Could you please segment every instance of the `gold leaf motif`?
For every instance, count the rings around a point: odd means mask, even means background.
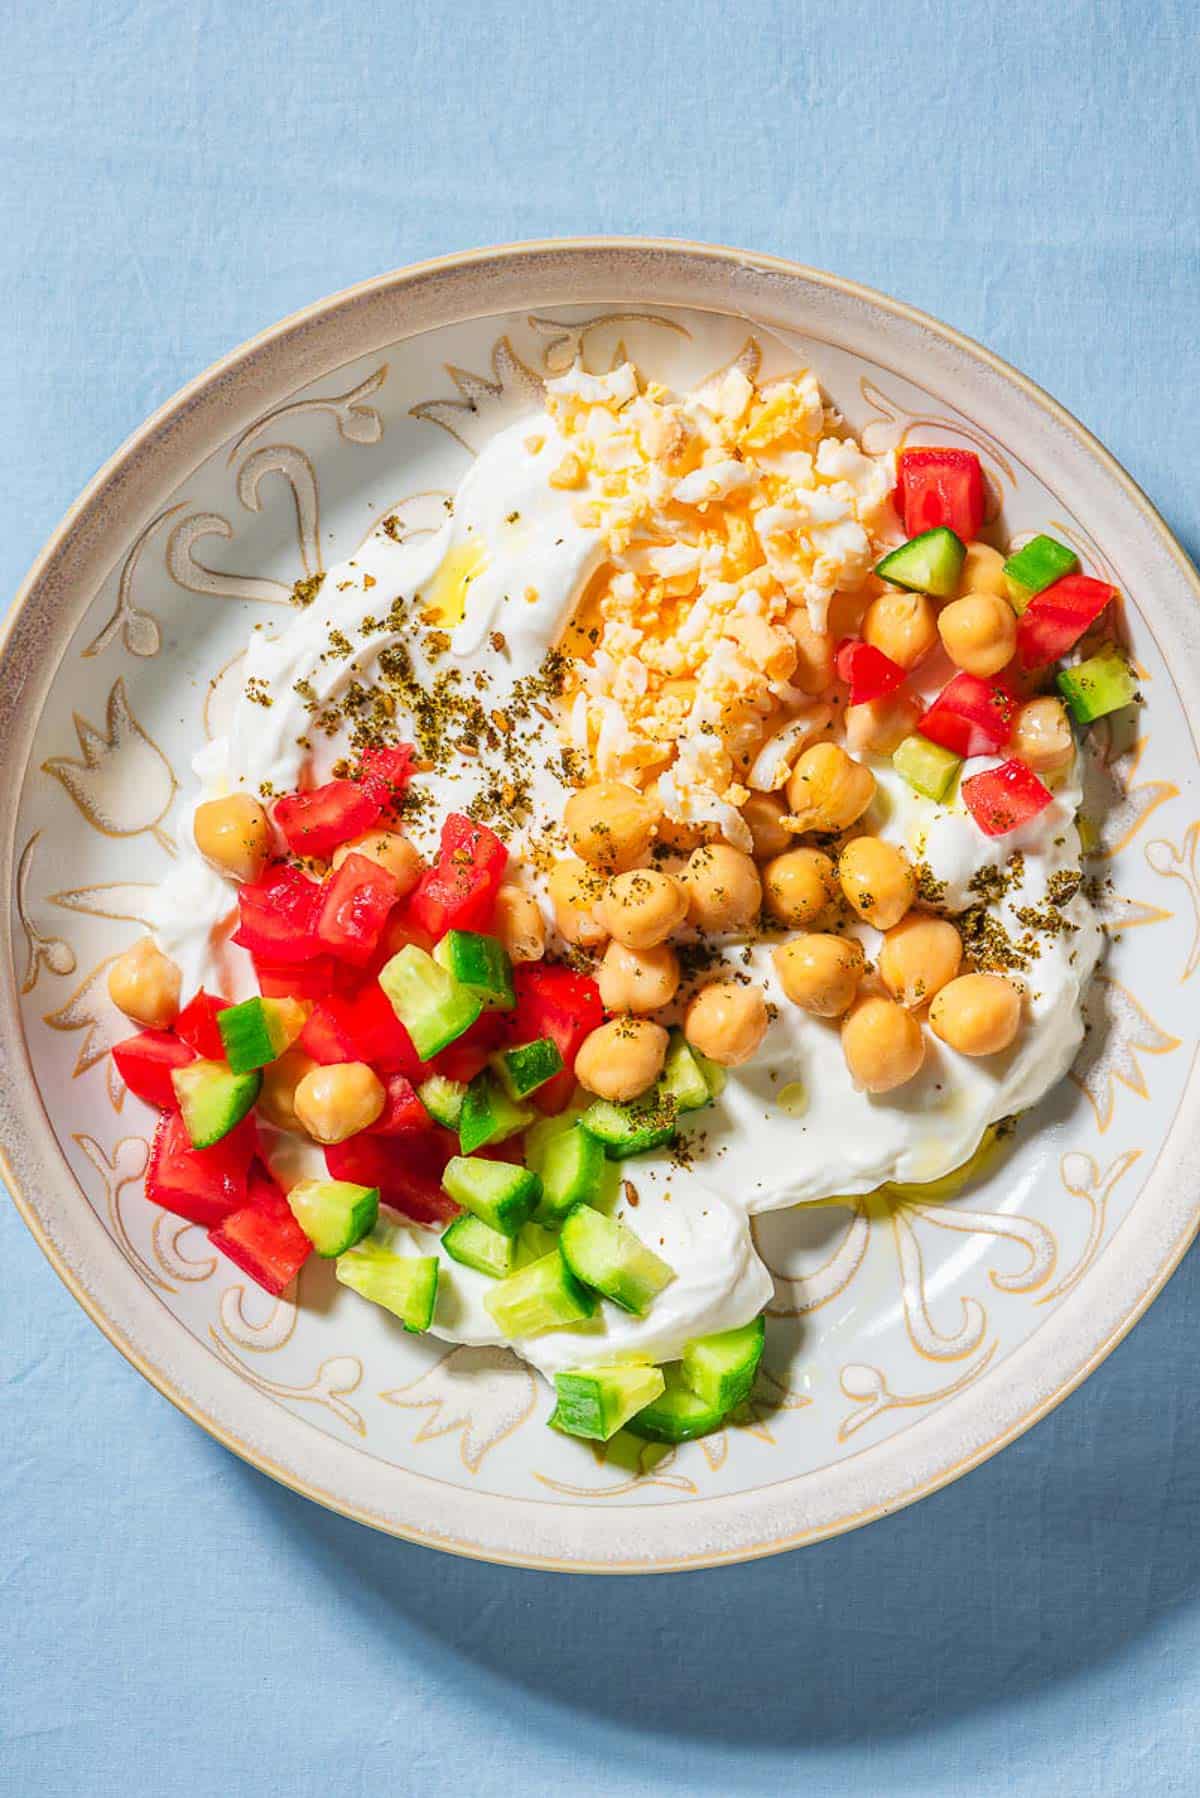
[[[26,943],[26,966],[21,985],[22,994],[33,992],[43,966],[48,972],[64,977],[74,972],[77,964],[75,953],[64,939],[44,932],[34,920],[30,907],[28,890],[34,852],[41,833],[36,831],[29,839],[20,857],[16,879],[16,907],[19,921]]]
[[[49,895],[49,902],[67,910],[111,920],[148,924],[152,897],[159,890],[150,883],[113,883],[67,890]]]
[[[1013,1241],[1025,1251],[1026,1265],[1014,1273],[1001,1273],[991,1270],[988,1277],[998,1291],[1022,1294],[1036,1290],[1052,1276],[1057,1258],[1057,1245],[1052,1232],[1043,1224],[1032,1218],[1014,1214],[998,1214],[969,1211],[954,1203],[946,1205],[908,1206],[914,1221],[918,1219],[935,1228],[969,1234],[986,1234]]]
[[[628,325],[650,325],[675,334],[689,342],[692,333],[680,323],[658,314],[632,311],[610,311],[579,322],[563,321],[544,316],[530,315],[527,322],[533,331],[548,340],[543,349],[543,367],[549,376],[561,375],[576,363],[588,371],[591,341],[601,330]],[[616,367],[628,359],[623,340],[619,340],[610,360],[610,367]]]
[[[207,537],[217,536],[228,541],[234,537],[234,528],[227,518],[215,513],[196,513],[184,518],[171,532],[166,549],[166,567],[171,578],[185,590],[219,597],[275,605],[290,605],[292,588],[272,579],[217,570],[199,561],[195,554],[195,545]]]
[[[1105,887],[1090,897],[1093,910],[1109,936],[1114,936],[1128,930],[1159,922],[1168,921],[1173,915],[1170,911],[1136,900],[1128,898]]]
[[[858,436],[864,453],[876,455],[903,448],[911,432],[919,428],[930,428],[966,439],[994,463],[1009,486],[1015,488],[1017,483],[1015,468],[998,441],[979,426],[945,415],[932,415],[910,412],[900,402],[885,395],[873,380],[863,375],[858,384],[863,401],[873,408],[876,416],[867,420]],[[989,517],[998,509],[995,494],[990,494]]]
[[[117,956],[107,958],[94,969],[61,1007],[45,1015],[43,1020],[53,1031],[84,1031],[83,1040],[77,1054],[72,1077],[79,1078],[98,1063],[107,1059],[112,1046],[130,1034],[130,1024],[109,998],[107,983],[108,973]],[[121,1111],[126,1090],[111,1060],[107,1060],[106,1070],[107,1090],[114,1110]]]
[[[891,1388],[884,1373],[876,1366],[860,1363],[849,1363],[842,1368],[840,1378],[842,1391],[858,1408],[847,1415],[838,1428],[838,1442],[845,1443],[859,1430],[888,1411],[923,1407],[957,1395],[981,1375],[994,1357],[998,1345],[993,1340],[973,1363],[951,1383],[928,1392],[912,1394],[898,1393]]]
[[[446,371],[462,397],[458,400],[429,400],[410,407],[411,417],[439,425],[474,456],[495,433],[503,413],[515,418],[522,411],[540,408],[543,401],[543,379],[521,361],[507,336],[500,337],[492,348],[492,380],[446,363]]]
[[[380,442],[384,433],[384,420],[377,408],[362,403],[381,388],[388,376],[390,366],[386,362],[356,386],[343,394],[310,398],[285,404],[271,410],[244,431],[229,450],[227,461],[232,464],[253,439],[263,434],[283,418],[307,414],[327,414],[334,418],[339,436],[347,443],[368,446]]]
[[[774,1268],[763,1254],[756,1236],[755,1246],[773,1278],[775,1289],[771,1304],[767,1308],[766,1315],[773,1317],[801,1317],[820,1309],[842,1293],[854,1279],[866,1254],[870,1239],[870,1222],[864,1198],[834,1201],[847,1208],[850,1214],[845,1232],[825,1262],[800,1278],[787,1275]],[[751,1219],[752,1235],[755,1221]]]
[[[532,1414],[536,1400],[536,1380],[528,1368],[509,1350],[498,1347],[457,1346],[410,1384],[381,1393],[387,1403],[403,1408],[428,1410],[430,1415],[423,1419],[413,1440],[420,1444],[460,1430],[460,1454],[464,1467],[476,1475],[488,1451],[516,1431]]]
[[[987,1327],[987,1313],[974,1297],[958,1295],[962,1318],[956,1330],[943,1330],[934,1322],[927,1291],[923,1252],[912,1225],[912,1214],[909,1207],[899,1204],[888,1204],[901,1281],[901,1291],[906,1329],[913,1347],[925,1358],[940,1361],[960,1359],[972,1354],[983,1340]]]
[[[126,1187],[143,1180],[149,1160],[149,1145],[144,1138],[133,1136],[122,1137],[115,1145],[111,1157],[93,1137],[84,1133],[73,1133],[73,1139],[100,1175],[103,1185],[108,1216],[117,1245],[131,1265],[155,1286],[169,1293],[176,1290],[150,1265],[133,1244],[122,1214],[121,1200]]]
[[[1160,1028],[1127,989],[1111,977],[1095,974],[1084,996],[1084,1014],[1088,1030],[1069,1076],[1091,1102],[1101,1134],[1112,1122],[1118,1082],[1141,1099],[1150,1096],[1138,1055],[1160,1056],[1180,1047],[1180,1040]]]
[[[1166,839],[1151,841],[1145,848],[1145,859],[1154,872],[1166,878],[1177,878],[1183,883],[1191,904],[1193,917],[1193,936],[1182,976],[1183,981],[1190,979],[1200,961],[1200,869],[1196,863],[1200,846],[1200,819],[1189,824],[1179,848]]]
[[[269,1396],[289,1402],[311,1403],[326,1408],[360,1436],[366,1437],[367,1426],[360,1413],[346,1401],[346,1395],[355,1392],[362,1383],[363,1367],[357,1357],[346,1355],[331,1356],[321,1362],[312,1381],[302,1387],[273,1381],[246,1366],[231,1350],[217,1331],[210,1326],[209,1335],[216,1352],[223,1363],[258,1390]]]
[[[175,843],[160,825],[174,797],[177,783],[167,758],[142,728],[130,708],[123,679],[116,680],[107,702],[105,731],[101,732],[78,713],[72,715],[83,760],[54,756],[42,764],[43,770],[58,779],[89,823],[102,834],[112,837],[135,836],[149,831],[169,854],[175,854]]]
[[[159,1210],[154,1220],[151,1233],[151,1243],[156,1259],[167,1274],[176,1279],[189,1283],[201,1283],[217,1271],[218,1259],[217,1255],[207,1255],[200,1259],[186,1255],[181,1245],[184,1239],[191,1237],[192,1232],[207,1241],[203,1228],[164,1210]]]
[[[1094,854],[1100,859],[1111,859],[1131,841],[1161,804],[1178,795],[1179,788],[1171,781],[1153,780],[1138,782],[1137,775],[1148,744],[1144,737],[1126,745],[1121,742],[1118,727],[1109,719],[1101,719],[1088,731],[1084,745],[1085,814],[1097,821],[1099,841]]]
[[[617,1497],[651,1487],[660,1487],[671,1491],[694,1495],[699,1491],[695,1482],[683,1474],[670,1471],[678,1453],[673,1447],[639,1440],[622,1429],[606,1443],[587,1444],[599,1466],[612,1466],[628,1476],[619,1482],[589,1487],[565,1481],[534,1471],[533,1478],[549,1489],[567,1497],[590,1499]]]
[[[304,574],[310,577],[324,572],[320,539],[320,518],[319,493],[315,470],[308,456],[296,446],[282,444],[263,447],[249,456],[239,471],[237,479],[238,497],[248,510],[259,513],[262,509],[260,486],[265,477],[274,474],[282,476],[292,493],[296,518],[297,537]]]
[[[1089,1208],[1089,1230],[1084,1246],[1073,1267],[1065,1274],[1051,1291],[1039,1297],[1034,1303],[1045,1305],[1060,1299],[1077,1284],[1096,1256],[1105,1232],[1108,1200],[1117,1184],[1140,1157],[1142,1151],[1134,1148],[1118,1156],[1103,1173],[1091,1155],[1076,1151],[1065,1153],[1060,1160],[1060,1175],[1067,1191],[1085,1200]]]
[[[256,1323],[246,1316],[245,1307],[247,1288],[237,1285],[226,1289],[221,1295],[219,1306],[220,1321],[227,1334],[243,1348],[259,1353],[273,1352],[284,1346],[293,1335],[299,1315],[299,1305],[294,1289],[292,1296],[284,1295],[275,1298],[270,1311],[263,1321]],[[254,1294],[261,1301],[261,1292],[255,1287]]]
[[[81,653],[84,658],[92,658],[103,652],[120,633],[128,653],[141,658],[151,658],[157,654],[161,645],[161,630],[155,615],[135,604],[133,597],[134,576],[145,545],[164,520],[181,510],[184,502],[179,502],[159,513],[137,537],[121,569],[116,607],[101,631]]]

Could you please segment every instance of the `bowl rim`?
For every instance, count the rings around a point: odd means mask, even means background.
[[[253,401],[255,369],[279,346],[315,344],[330,320],[367,302],[410,296],[424,284],[450,276],[483,277],[483,302],[442,321],[448,324],[504,311],[502,303],[487,303],[488,277],[502,270],[518,273],[560,260],[608,262],[615,256],[659,258],[684,273],[707,271],[727,280],[739,272],[800,282],[893,318],[964,356],[1024,395],[1101,468],[1148,525],[1155,549],[1167,555],[1199,601],[1200,575],[1155,506],[1124,468],[1085,426],[1039,385],[975,340],[923,311],[861,283],[782,257],[682,239],[643,236],[595,235],[519,241],[467,250],[409,264],[349,286],[295,311],[226,353],[177,391],[132,431],[80,492],[35,559],[0,625],[0,747],[19,723],[17,710],[4,708],[5,674],[22,626],[61,555],[104,497],[164,434],[186,425],[203,431],[205,409],[225,410],[231,386],[248,381],[252,415],[261,410],[261,397]],[[907,1506],[961,1477],[1036,1424],[1078,1387],[1130,1331],[1170,1278],[1200,1229],[1200,1208],[1191,1204],[1139,1291],[1119,1305],[1113,1325],[1081,1360],[1074,1356],[1064,1377],[1004,1427],[906,1488],[831,1520],[768,1540],[640,1561],[551,1556],[460,1540],[377,1511],[326,1490],[232,1430],[188,1393],[177,1378],[131,1340],[79,1277],[38,1213],[16,1163],[51,1144],[58,1175],[77,1187],[76,1178],[57,1142],[31,1071],[17,1000],[8,905],[0,911],[0,1039],[19,1050],[0,1071],[0,1174],[18,1211],[55,1272],[98,1329],[159,1392],[223,1446],[285,1486],[333,1511],[401,1538],[470,1558],[521,1567],[578,1572],[654,1572],[709,1567],[758,1558],[834,1536]],[[1174,1122],[1158,1143],[1142,1184],[1168,1177],[1168,1161],[1180,1162],[1180,1119],[1192,1112],[1198,1057],[1193,1055]],[[34,702],[37,710],[91,594],[72,598],[73,614],[55,622],[60,644]],[[0,840],[0,866],[10,891],[15,811]],[[308,371],[293,370],[292,391],[332,371],[326,360]],[[695,1502],[730,1507],[753,1495],[736,1493]],[[388,342],[424,333],[431,322],[393,331]],[[491,1496],[483,1502],[517,1508],[524,1502]],[[1051,1317],[1034,1334],[1043,1340],[1059,1320]],[[594,1516],[594,1509],[571,1507],[567,1515]],[[815,1475],[785,1478],[785,1486]],[[343,360],[372,353],[364,347]],[[699,300],[678,303],[704,309]]]

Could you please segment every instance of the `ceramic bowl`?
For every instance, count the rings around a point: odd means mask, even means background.
[[[57,1272],[110,1340],[170,1399],[234,1452],[308,1496],[375,1527],[459,1553],[539,1567],[633,1572],[712,1565],[803,1544],[879,1516],[945,1483],[1005,1445],[1071,1390],[1131,1326],[1179,1261],[1196,1227],[1195,976],[1200,958],[1196,706],[1200,685],[1200,583],[1160,519],[1112,458],[1048,397],[987,352],[924,315],[847,282],[770,258],[668,242],[609,240],[533,244],[457,256],[389,275],[310,307],[226,358],[149,419],[87,488],[37,562],[8,620],[0,670],[0,761],[15,799],[4,810],[0,1132],[11,1193]],[[598,1452],[545,1429],[550,1395],[510,1353],[409,1338],[310,1263],[294,1292],[272,1301],[211,1250],[203,1232],[149,1206],[141,1192],[152,1116],[124,1090],[107,1051],[129,1029],[106,998],[107,964],[132,939],[185,829],[190,762],[252,626],[282,622],[291,584],[345,556],[390,511],[410,534],[431,529],[478,448],[576,357],[598,370],[626,353],[661,381],[686,386],[733,359],[762,374],[810,363],[869,448],[944,439],[978,448],[1009,536],[1050,528],[1120,587],[1145,699],[1136,736],[1091,732],[1088,810],[1098,842],[1091,870],[1111,946],[1088,997],[1090,1032],[1071,1077],[1020,1125],[1006,1156],[957,1195],[898,1190],[760,1219],[757,1238],[776,1279],[764,1368],[752,1402],[725,1432],[675,1451]]]

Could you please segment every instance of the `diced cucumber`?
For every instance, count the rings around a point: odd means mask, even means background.
[[[521,1131],[532,1121],[534,1114],[529,1108],[519,1105],[508,1096],[495,1074],[490,1069],[483,1069],[470,1083],[465,1093],[458,1123],[460,1147],[464,1155],[470,1154],[479,1148],[503,1141]]]
[[[542,1038],[498,1052],[493,1058],[493,1065],[510,1097],[515,1100],[525,1098],[563,1070],[563,1060],[556,1045],[550,1038]]]
[[[240,1123],[255,1103],[261,1086],[261,1073],[257,1071],[236,1073],[223,1061],[201,1059],[171,1070],[172,1084],[190,1141],[195,1148],[207,1148],[219,1141]]]
[[[471,1212],[465,1212],[449,1225],[441,1237],[442,1246],[452,1259],[483,1274],[502,1279],[512,1272],[516,1263],[516,1239],[492,1228]]]
[[[558,1372],[555,1376],[557,1403],[549,1422],[552,1427],[566,1434],[597,1440],[607,1440],[630,1419],[663,1392],[665,1384],[662,1372],[657,1367],[635,1364]]]
[[[692,1056],[703,1075],[708,1089],[710,1099],[714,1100],[721,1096],[727,1083],[727,1071],[724,1067],[707,1057],[692,1045],[689,1045]]]
[[[1038,534],[1004,562],[1003,572],[1007,594],[1014,610],[1020,614],[1024,611],[1031,598],[1058,580],[1079,570],[1079,561],[1074,552],[1051,537]]]
[[[945,801],[962,766],[962,760],[947,749],[919,735],[910,735],[901,742],[893,753],[893,767],[916,792],[939,803]]]
[[[307,1019],[307,1008],[294,998],[254,997],[239,1004],[227,1007],[217,1013],[216,1021],[229,1066],[237,1074],[264,1067],[278,1059],[299,1038]]]
[[[699,1109],[710,1103],[712,1095],[706,1075],[698,1057],[678,1027],[673,1027],[670,1032],[670,1039],[662,1073],[659,1080],[659,1090],[681,1113]]]
[[[762,1355],[765,1337],[764,1319],[760,1316],[744,1326],[694,1339],[685,1346],[680,1368],[684,1380],[707,1405],[723,1413],[743,1402],[750,1394]]]
[[[565,1217],[560,1237],[562,1257],[576,1278],[599,1292],[626,1311],[643,1316],[655,1298],[675,1277],[675,1270],[645,1246],[628,1226],[585,1205],[578,1205]]]
[[[507,1236],[514,1236],[532,1214],[541,1190],[539,1178],[527,1169],[507,1162],[458,1156],[448,1162],[442,1176],[442,1187],[456,1202],[464,1206],[491,1228]]]
[[[483,1002],[415,944],[407,944],[383,966],[378,981],[398,1018],[408,1032],[419,1059],[427,1060],[461,1036],[481,1016]]]
[[[325,1258],[335,1258],[350,1249],[374,1228],[378,1218],[380,1196],[378,1189],[338,1180],[305,1179],[293,1186],[287,1194],[289,1207],[317,1254]]]
[[[542,1193],[536,1215],[543,1222],[559,1222],[576,1203],[593,1203],[603,1196],[608,1161],[602,1144],[577,1124],[551,1138],[544,1148],[540,1162]]]
[[[557,1250],[514,1273],[484,1294],[484,1305],[505,1337],[511,1339],[537,1335],[553,1329],[581,1322],[595,1314],[596,1297],[576,1279]]]
[[[504,947],[496,938],[475,932],[450,930],[439,940],[433,951],[434,960],[480,1000],[485,1008],[507,1010],[514,1008],[515,1000],[511,961]]]
[[[521,1268],[558,1250],[558,1233],[536,1221],[536,1214],[534,1219],[522,1226],[515,1241],[515,1267]]]
[[[909,590],[922,592],[938,597],[950,597],[956,593],[966,552],[962,540],[947,527],[939,527],[920,534],[887,555],[876,565],[874,572],[888,582]]]
[[[1077,724],[1088,724],[1131,703],[1137,694],[1137,679],[1128,661],[1117,648],[1110,646],[1084,661],[1060,670],[1056,677],[1056,683]]]
[[[446,1128],[457,1129],[467,1088],[466,1083],[450,1079],[441,1075],[433,1075],[418,1087],[418,1095],[431,1117]]]
[[[368,1240],[339,1257],[334,1270],[338,1281],[394,1314],[409,1332],[418,1333],[427,1330],[433,1318],[438,1289],[439,1263],[436,1256],[420,1257],[398,1254]]]
[[[676,1135],[677,1107],[655,1091],[643,1099],[625,1105],[597,1098],[580,1117],[581,1127],[602,1143],[607,1156],[613,1159],[622,1159],[672,1142]]]
[[[707,1434],[722,1424],[726,1412],[711,1405],[686,1383],[678,1366],[669,1366],[663,1369],[664,1391],[626,1423],[628,1431],[637,1437],[662,1443],[679,1444]]]

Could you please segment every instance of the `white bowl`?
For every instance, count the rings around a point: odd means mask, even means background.
[[[634,1572],[700,1566],[765,1554],[861,1524],[935,1489],[995,1452],[1069,1392],[1126,1332],[1170,1274],[1196,1231],[1193,980],[1200,953],[1195,699],[1200,689],[1200,582],[1161,520],[1113,459],[1046,395],[984,350],[909,308],[836,278],[769,258],[671,242],[581,239],[456,255],[368,282],[285,321],[211,369],[143,425],[88,487],[38,560],[7,622],[0,672],[0,760],[16,793],[0,841],[7,891],[1,1008],[0,1134],[10,1190],[46,1255],[100,1329],[162,1392],[224,1444],[296,1490],[373,1526],[455,1552],[538,1567]],[[607,367],[621,342],[649,374],[685,385],[737,355],[774,369],[810,362],[869,446],[949,437],[980,449],[1012,535],[1049,527],[1120,585],[1147,701],[1136,746],[1093,732],[1103,911],[1114,940],[1089,1004],[1093,1027],[1075,1073],[1019,1130],[1013,1152],[960,1197],[855,1201],[760,1220],[759,1243],[778,1277],[764,1375],[746,1420],[717,1437],[624,1465],[544,1429],[550,1395],[509,1354],[411,1339],[310,1265],[294,1298],[271,1301],[210,1250],[202,1232],[148,1206],[140,1191],[152,1116],[120,1087],[106,1051],[128,1029],[106,1000],[104,966],[136,934],[147,891],[168,869],[211,684],[298,578],[345,556],[387,510],[428,529],[480,443],[577,354]]]

